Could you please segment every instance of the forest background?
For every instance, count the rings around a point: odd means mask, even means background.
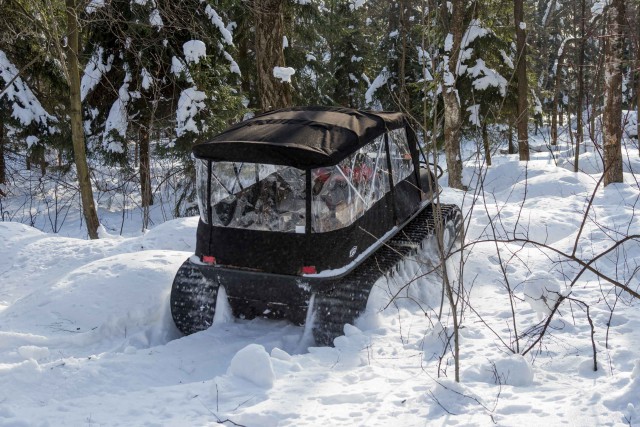
[[[58,232],[72,206],[81,206],[89,238],[99,237],[97,206],[124,212],[136,208],[143,214],[143,230],[153,222],[148,209],[162,201],[163,219],[196,214],[194,175],[189,148],[250,114],[291,105],[328,105],[407,112],[424,144],[445,150],[449,187],[464,189],[460,140],[467,135],[480,141],[488,165],[499,141],[509,140],[508,153],[518,152],[520,160],[528,160],[528,133],[550,126],[549,147],[557,143],[558,132],[568,132],[576,153],[574,169],[586,135],[602,149],[606,184],[623,180],[620,147],[625,111],[637,108],[640,89],[640,2],[617,0],[477,0],[261,0],[90,0],[0,0],[0,212],[3,220],[15,220]],[[23,203],[16,207],[1,203],[10,195]]]

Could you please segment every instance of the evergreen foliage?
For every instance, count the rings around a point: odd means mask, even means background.
[[[459,102],[461,134],[474,134],[487,124],[511,126],[517,113],[516,40],[513,18],[514,0],[465,0],[461,28],[450,28],[451,2],[433,0],[285,0],[282,6],[284,28],[283,49],[285,66],[295,70],[290,82],[283,83],[294,105],[330,105],[404,111],[414,120],[420,139],[444,146],[443,87],[452,88]],[[191,170],[190,148],[260,108],[256,46],[256,1],[236,0],[89,0],[76,11],[81,30],[82,107],[88,148],[94,162],[116,164],[130,174],[145,157],[178,159]],[[68,168],[71,156],[67,76],[64,69],[65,5],[62,1],[1,0],[0,64],[4,67],[0,76],[0,156],[14,153],[41,165],[43,173],[54,164]],[[596,0],[544,0],[525,3],[530,125],[574,120],[579,109],[592,137],[603,106],[604,71],[603,55],[607,2]],[[630,3],[622,50],[622,109],[632,109],[638,97],[634,63],[638,56],[637,32],[633,30],[637,17],[638,1]],[[46,112],[28,121],[14,111],[26,107],[16,91],[33,95],[30,108]],[[581,18],[586,20],[584,65],[579,58]],[[460,52],[450,52],[453,30],[463,33]],[[578,79],[590,89],[579,107]],[[458,65],[451,71],[447,59],[453,55]],[[146,155],[145,140],[152,142]],[[141,183],[148,179],[140,169]],[[579,14],[584,3],[585,17]]]

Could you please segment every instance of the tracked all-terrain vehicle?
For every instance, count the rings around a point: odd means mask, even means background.
[[[461,224],[460,209],[454,205],[436,205],[434,201],[438,191],[435,179],[404,116],[399,113],[358,111],[344,108],[307,107],[278,110],[260,115],[232,127],[207,142],[193,147],[197,168],[197,188],[200,213],[195,254],[185,261],[174,279],[170,301],[174,322],[183,333],[189,334],[206,329],[213,323],[219,291],[223,286],[234,316],[245,318],[263,317],[288,319],[298,325],[312,320],[313,335],[318,345],[331,345],[335,337],[342,334],[344,324],[353,322],[364,310],[373,284],[431,239],[437,228],[444,230],[445,247],[456,237]]]

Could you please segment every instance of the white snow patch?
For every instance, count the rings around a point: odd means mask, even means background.
[[[183,50],[185,61],[188,63],[199,63],[200,58],[206,58],[206,47],[205,43],[200,40],[191,40],[183,43]]]
[[[105,6],[105,0],[90,0],[89,4],[86,6],[85,11],[88,14],[92,14],[96,12],[99,9]]]
[[[159,10],[158,9],[154,9],[150,12],[149,19],[149,23],[153,26],[159,29],[161,29],[164,25],[164,23],[161,15]]]
[[[148,90],[151,86],[154,80],[153,76],[149,73],[147,69],[143,67],[141,74],[142,80],[141,85],[144,90]]]
[[[452,50],[454,41],[453,34],[450,33],[449,32],[445,38],[444,46],[444,50],[445,52],[449,52]]]
[[[191,132],[198,134],[200,130],[195,120],[195,118],[199,112],[205,108],[205,102],[206,96],[205,92],[197,90],[195,86],[183,90],[180,95],[178,102],[176,114],[177,125],[176,126],[176,135],[179,137],[183,135],[187,132]]]
[[[47,347],[43,347],[31,345],[27,345],[25,346],[20,346],[17,351],[18,351],[19,355],[25,359],[29,360],[33,360],[40,361],[49,357],[51,353]]]
[[[36,136],[32,135],[31,135],[26,138],[27,147],[30,148],[34,145],[37,144],[38,144],[39,140]]]
[[[283,83],[286,82],[290,83],[291,81],[291,77],[295,74],[295,70],[293,68],[289,67],[274,67],[273,71],[273,75],[275,78],[280,79]]]
[[[475,104],[465,109],[470,113],[469,120],[469,122],[473,125],[477,127],[481,127],[480,116],[480,104]]]
[[[349,7],[351,11],[356,10],[363,6],[366,2],[368,0],[349,0]]]
[[[172,59],[172,63],[170,71],[177,76],[180,76],[183,72],[187,81],[192,83],[193,81],[185,62],[179,58],[173,55]]]
[[[560,297],[560,284],[558,280],[549,273],[545,272],[536,272],[526,280],[524,291],[524,299],[538,315],[539,320],[550,314],[556,303]]]
[[[591,9],[591,13],[595,16],[600,15],[604,12],[604,10],[608,5],[610,5],[610,0],[598,0],[592,5]]]
[[[258,344],[251,344],[238,351],[232,360],[227,373],[243,379],[263,388],[270,388],[274,385],[276,378],[271,358],[263,346]]]
[[[534,373],[532,366],[522,355],[516,354],[502,357],[495,360],[490,360],[485,363],[473,366],[467,369],[462,373],[462,377],[465,382],[470,381],[482,382],[492,384],[498,384],[524,387],[529,386],[533,383]]]

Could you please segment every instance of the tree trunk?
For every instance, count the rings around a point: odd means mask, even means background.
[[[258,89],[261,107],[262,111],[281,108],[291,105],[291,95],[290,84],[282,81],[274,76],[274,67],[285,67],[283,44],[285,13],[285,0],[255,0],[252,4],[255,22],[255,47]]]
[[[521,161],[529,161],[528,132],[528,91],[526,53],[526,36],[524,22],[524,13],[523,0],[514,0],[514,13],[517,42],[517,68],[518,92],[517,113],[518,111],[517,122],[517,126],[519,153],[519,157]]]
[[[508,128],[508,154],[515,154],[516,152],[513,140],[513,121],[510,117],[509,119]]]
[[[609,9],[608,34],[605,40],[605,107],[603,117],[604,172],[604,182],[605,186],[611,183],[623,182],[622,153],[621,145],[622,93],[622,71],[623,39],[622,34],[625,15],[625,0],[613,0]]]
[[[639,150],[639,156],[640,154],[640,3],[636,7],[636,63],[635,76],[636,90],[635,88],[636,96],[636,111],[637,131],[636,138],[638,142]]]
[[[398,90],[399,94],[399,101],[402,111],[410,111],[410,99],[406,82],[406,70],[407,48],[407,34],[409,30],[409,25],[405,10],[407,7],[406,0],[400,0],[399,5],[400,9],[399,20],[400,18],[399,27],[401,44],[398,68],[399,72],[399,86]]]
[[[4,145],[5,147],[4,128],[4,121],[0,115],[0,185],[6,184],[6,173],[5,154]]]
[[[560,97],[561,72],[564,59],[564,54],[566,47],[566,43],[563,47],[563,51],[558,58],[556,66],[555,78],[555,82],[553,102],[552,112],[551,135],[551,145],[557,145],[558,133],[558,119],[560,103],[559,97]]]
[[[80,92],[80,82],[78,56],[79,48],[79,35],[76,0],[66,0],[67,34],[67,71],[69,79],[70,93],[70,114],[72,140],[80,190],[83,212],[90,239],[98,239],[99,222],[95,206],[86,155],[84,132],[82,120],[82,110]]]
[[[482,135],[485,157],[487,166],[491,166],[492,162],[491,161],[491,157],[487,125],[485,120],[482,124]]]
[[[149,129],[141,125],[140,130],[139,153],[139,168],[141,192],[142,206],[143,208],[153,205],[153,198],[150,175],[150,138]]]
[[[577,126],[576,148],[574,162],[574,172],[579,172],[579,161],[580,147],[583,143],[583,107],[584,85],[585,39],[585,0],[581,0],[580,31],[580,39],[578,59],[578,95],[576,112]]]
[[[448,70],[445,74],[443,97],[445,114],[444,121],[444,144],[445,154],[448,172],[448,185],[453,188],[460,189],[464,189],[462,182],[462,166],[460,145],[461,127],[461,109],[458,98],[456,86],[457,74],[457,61],[460,50],[463,28],[464,4],[463,0],[453,0],[453,9],[449,27],[449,31],[453,36],[453,44],[447,64]]]
[[[603,89],[602,87],[604,79],[602,77],[605,65],[604,60],[604,42],[606,34],[606,26],[602,24],[602,33],[599,39],[599,44],[598,58],[596,69],[596,73],[594,78],[595,84],[595,90],[593,93],[592,111],[591,128],[590,136],[593,141],[596,141],[596,118],[601,110]]]

